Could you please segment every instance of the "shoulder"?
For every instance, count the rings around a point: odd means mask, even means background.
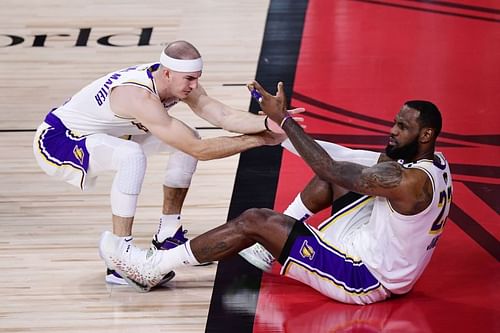
[[[406,191],[411,187],[415,187],[424,182],[426,176],[424,172],[417,169],[408,168],[397,162],[392,160],[389,160],[380,162],[370,167],[367,167],[362,170],[362,179],[364,180],[364,184],[373,188],[377,188],[389,190],[391,191],[384,193],[386,197],[400,197],[401,193]]]
[[[416,167],[413,163],[412,165],[401,165],[401,181],[397,195],[389,199],[393,208],[401,214],[410,215],[414,215],[424,211],[432,201],[434,189],[432,176],[423,168]]]
[[[152,106],[156,106],[161,105],[160,99],[155,95],[148,91],[139,87],[124,85],[126,86],[119,86],[114,88],[111,93],[110,101],[113,112],[123,115],[132,115],[141,110],[149,108]]]
[[[395,161],[390,158],[384,153],[380,153],[379,160],[378,158],[378,163],[391,161]]]
[[[159,97],[147,90],[140,87],[129,85],[118,86],[113,88],[112,93],[112,97],[115,101],[117,100],[121,100],[129,102],[151,100],[160,102]]]
[[[416,163],[403,164],[399,162],[395,161],[391,159],[385,154],[381,154],[378,163],[364,170],[366,174],[371,175],[369,174],[377,175],[383,179],[387,178],[388,179],[394,178],[399,180],[402,185],[411,185],[411,184],[424,182],[427,174],[423,169],[425,169]]]

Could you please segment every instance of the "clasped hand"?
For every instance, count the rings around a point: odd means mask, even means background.
[[[269,129],[274,132],[279,133],[284,133],[280,126],[281,123],[285,117],[304,112],[305,108],[296,108],[291,110],[287,110],[286,105],[286,96],[284,91],[283,82],[279,82],[277,86],[277,93],[273,96],[262,87],[256,80],[246,86],[251,91],[254,89],[258,91],[262,97],[260,100],[260,105],[263,113],[269,117],[272,122],[269,122]],[[299,117],[293,117],[294,120],[299,123],[303,122],[303,118]]]

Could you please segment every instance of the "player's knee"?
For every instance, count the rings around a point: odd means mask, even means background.
[[[260,232],[265,229],[266,224],[272,219],[280,215],[270,209],[264,208],[251,208],[242,213],[237,220],[239,227],[244,234],[250,235],[254,235]]]
[[[195,158],[183,152],[179,151],[172,154],[169,158],[164,181],[164,185],[171,187],[178,188],[189,188],[192,178],[197,166],[198,160]]]
[[[112,159],[113,163],[118,169],[124,167],[129,163],[133,163],[133,165],[139,165],[145,163],[146,157],[142,148],[138,143],[131,141],[124,141],[118,146],[113,150]]]
[[[133,144],[120,147],[115,151],[114,155],[120,155],[115,157],[117,160],[117,169],[118,169],[115,182],[116,189],[120,192],[127,194],[139,194],[147,167],[147,159],[140,146],[132,142]]]

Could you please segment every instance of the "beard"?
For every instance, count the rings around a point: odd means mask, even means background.
[[[388,157],[394,160],[403,160],[407,163],[413,160],[417,154],[418,150],[418,140],[416,139],[404,146],[398,147],[390,145],[386,145],[385,152]]]

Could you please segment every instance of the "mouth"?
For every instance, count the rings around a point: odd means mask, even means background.
[[[388,143],[389,146],[396,146],[397,144],[397,142],[394,138],[390,137]]]

